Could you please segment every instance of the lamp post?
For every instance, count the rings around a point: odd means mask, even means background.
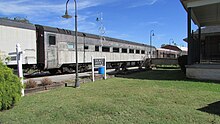
[[[156,35],[154,35],[154,30],[151,30],[150,33],[150,60],[152,57],[152,37]]]
[[[169,41],[169,48],[168,46],[169,50],[169,58],[171,58],[172,53],[171,52],[171,48],[172,48],[171,44],[171,40],[173,45],[175,43],[173,39],[171,38]]]
[[[171,38],[169,41],[169,45],[171,45],[171,40],[173,44],[174,42],[175,41]]]
[[[78,75],[78,49],[77,44],[78,46],[77,39],[77,4],[76,0],[74,0],[75,6],[75,47],[76,61],[76,69],[75,74],[76,72],[75,83],[75,88],[81,87],[80,86]],[[68,19],[73,17],[69,15],[68,12],[68,6],[69,0],[67,0],[66,5],[66,10],[65,15],[64,15],[61,17]]]

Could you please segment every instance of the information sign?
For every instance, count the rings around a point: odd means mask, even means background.
[[[106,57],[98,57],[94,58],[92,55],[91,59],[92,63],[92,80],[94,83],[95,79],[95,68],[99,68],[103,69],[104,67],[104,79],[106,79]]]

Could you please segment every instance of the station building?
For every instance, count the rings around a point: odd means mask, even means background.
[[[186,68],[186,75],[189,79],[190,78],[209,80],[220,80],[220,34],[219,30],[220,20],[220,0],[180,0],[185,9],[187,13],[187,26],[188,34],[187,38],[188,46],[188,60]],[[193,20],[194,24],[198,26],[198,30],[194,33],[192,30],[192,22]]]

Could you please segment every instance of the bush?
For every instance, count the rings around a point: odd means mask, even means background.
[[[25,83],[25,87],[28,88],[33,88],[37,87],[37,82],[31,79],[29,80]]]
[[[21,93],[22,85],[19,78],[17,76],[13,74],[12,70],[5,65],[4,66],[2,62],[0,62],[0,110],[6,110],[11,108],[19,101],[21,97]]]
[[[51,79],[47,78],[45,78],[41,80],[42,85],[44,86],[51,85],[53,83]]]
[[[181,69],[185,74],[186,72],[186,67],[185,67],[187,64],[187,57],[189,56],[185,55],[184,56],[180,56],[178,59],[178,63],[181,68]]]

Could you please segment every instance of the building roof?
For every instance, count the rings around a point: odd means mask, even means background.
[[[38,25],[35,26],[42,26],[44,29],[44,31],[52,32],[56,33],[60,33],[70,35],[74,35],[75,33],[75,31],[74,31],[63,29],[53,27]],[[115,38],[108,37],[104,36],[105,39],[109,41],[113,41],[121,43],[125,43],[133,45],[137,45],[147,47],[151,47],[155,49],[156,49],[156,47],[145,44],[135,42],[131,41],[124,40]],[[82,36],[82,37],[84,36],[88,38],[100,39],[100,36],[98,35],[87,33],[82,32],[78,32],[78,36]]]
[[[183,51],[181,49],[176,46],[172,45],[166,45],[161,47],[162,48],[176,51]]]
[[[35,25],[27,23],[20,22],[13,20],[8,19],[0,18],[0,25],[13,27],[26,29],[35,30],[36,30],[36,29]]]
[[[205,26],[207,26],[220,25],[220,0],[180,0],[187,12],[189,7],[190,8],[192,9],[192,18],[195,24],[202,27]]]
[[[204,34],[216,33],[220,33],[220,25],[216,26],[208,26],[204,28],[202,28],[201,33]],[[198,30],[194,33],[197,34],[198,34]]]
[[[179,51],[172,50],[168,49],[161,48],[157,48],[157,50],[162,51],[169,52],[178,53]]]
[[[178,47],[183,51],[188,51],[188,48],[186,47]]]
[[[0,25],[12,27],[23,28],[23,29],[36,30],[36,27],[34,26],[40,26],[42,25],[37,25],[26,23],[20,22],[13,20],[8,19],[0,18]],[[43,27],[45,31],[50,31],[50,32],[66,34],[70,35],[74,35],[75,33],[74,31],[63,29],[53,27],[45,26],[41,26]],[[152,48],[156,49],[156,47],[145,44],[135,42],[131,41],[123,40],[115,38],[107,37],[105,37],[106,40],[111,41],[115,41],[121,43],[127,43],[132,45],[136,45],[148,47],[152,47]],[[99,39],[100,39],[100,36],[99,35],[89,34],[91,33],[78,32],[78,36],[85,36],[90,38]]]
[[[211,35],[215,34],[213,35],[220,34],[220,25],[216,26],[206,26],[206,27],[201,29],[201,38],[204,39],[206,35],[207,36]],[[194,33],[195,37],[196,36],[198,35],[198,31],[197,29]],[[187,42],[188,39],[186,38],[182,39]]]

